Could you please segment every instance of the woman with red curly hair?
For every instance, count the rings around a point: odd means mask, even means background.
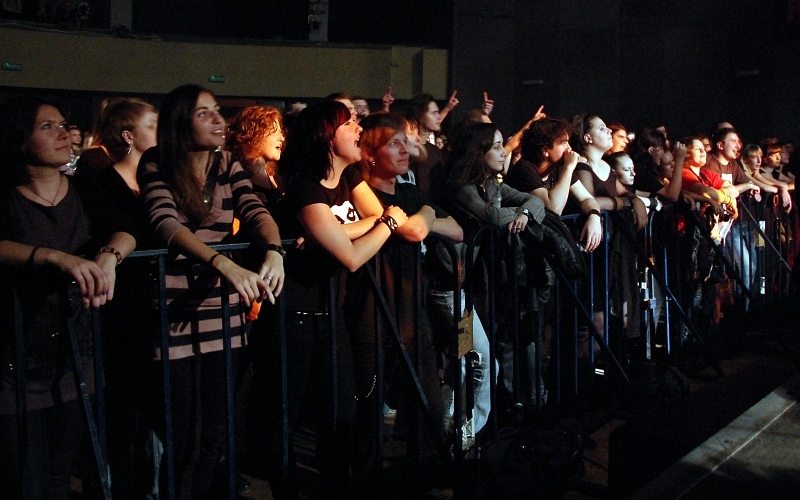
[[[252,106],[243,109],[230,120],[226,142],[226,147],[232,154],[232,161],[238,161],[248,173],[255,192],[265,203],[271,213],[284,191],[283,183],[277,169],[277,164],[285,144],[285,135],[280,111],[275,108],[260,106]]]

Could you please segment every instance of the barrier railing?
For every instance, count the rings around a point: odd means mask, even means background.
[[[430,235],[429,247],[442,244],[452,263],[453,317],[450,344],[458,342],[462,287],[466,294],[466,310],[481,309],[489,339],[491,409],[488,425],[497,430],[500,404],[494,360],[498,359],[499,290],[511,292],[510,333],[512,354],[511,381],[515,407],[531,404],[538,410],[545,404],[559,404],[582,393],[580,382],[596,371],[594,347],[581,354],[580,328],[586,328],[591,344],[595,343],[624,383],[631,381],[624,365],[617,357],[616,339],[610,333],[609,214],[603,214],[605,235],[602,252],[587,255],[590,271],[583,284],[567,278],[553,262],[549,263],[556,281],[552,284],[556,313],[548,318],[542,310],[535,309],[523,323],[520,305],[530,289],[519,281],[516,272],[506,273],[507,282],[503,282],[497,243],[508,235],[503,231],[483,227],[466,243],[465,262],[452,242],[437,234]],[[764,304],[788,294],[789,260],[794,252],[793,239],[787,232],[795,223],[794,214],[784,214],[767,195],[763,204],[741,203],[739,241],[728,240],[715,254],[751,303]],[[705,342],[707,332],[700,331],[690,312],[693,297],[686,297],[676,250],[671,241],[656,242],[653,213],[641,242],[629,234],[631,245],[639,255],[640,270],[648,269],[645,281],[653,291],[655,282],[662,290],[666,355],[676,353],[687,334]],[[418,375],[422,366],[405,351],[401,335],[381,291],[380,276],[368,265],[375,300],[377,381],[377,400],[383,405],[383,328],[388,328],[392,348],[400,354],[402,370],[409,378],[418,408],[418,428],[437,429]],[[130,257],[157,260],[161,331],[158,344],[163,375],[164,421],[165,498],[175,498],[175,452],[171,437],[173,432],[166,283],[168,250],[135,251]],[[82,401],[104,498],[110,498],[111,479],[106,452],[102,340],[98,314],[93,314],[96,394],[93,404],[85,390]],[[231,350],[230,303],[223,299],[223,346],[226,370],[226,387],[228,468],[227,497],[236,498],[236,464],[234,418],[235,380]],[[277,330],[280,340],[282,420],[281,463],[283,479],[288,482],[291,466],[291,455],[286,317],[287,305],[282,295],[277,302]],[[26,478],[26,452],[25,357],[19,299],[15,300],[17,414],[20,440],[20,477]],[[450,455],[458,466],[464,461],[461,372],[454,369],[454,399],[452,451],[440,439],[435,444],[442,457]],[[337,339],[330,335],[333,426],[337,425],[338,394]],[[523,354],[528,345],[522,342],[524,329],[529,328],[533,355],[528,358],[533,401],[523,399]],[[644,312],[649,346],[654,345],[660,318],[654,315],[654,297],[647,294]],[[418,315],[425,303],[420,254],[417,248],[413,308]],[[553,369],[546,373],[541,360],[545,347],[544,326],[549,324],[554,332],[552,350]],[[332,281],[328,288],[328,327],[334,332],[336,324],[336,288]],[[383,414],[375,412],[378,448],[382,450]],[[213,245],[218,252],[229,252],[246,248],[247,244]],[[73,341],[73,364],[80,366],[79,346]],[[515,237],[510,244],[511,256],[523,251]],[[594,321],[594,312],[603,312],[603,327],[599,330]],[[467,388],[467,417],[474,403],[474,394]],[[452,365],[462,365],[455,348],[449,352]],[[417,435],[416,449],[422,453],[422,432]],[[421,334],[417,317],[414,333],[418,343]],[[577,217],[564,217],[565,224],[576,224]],[[484,273],[488,278],[482,291],[478,285]],[[748,257],[728,259],[724,253],[733,253]],[[471,363],[466,363],[467,381],[471,381]],[[581,369],[583,353],[587,356],[586,372]],[[222,298],[228,297],[228,286],[223,282]],[[606,297],[601,305],[594,303],[598,295]],[[87,384],[77,379],[76,384],[82,391]],[[550,390],[546,403],[543,399],[544,390]],[[704,221],[698,219],[693,222],[704,228]],[[595,288],[599,287],[606,292],[597,295]],[[483,258],[471,258],[478,252]],[[423,346],[416,344],[417,354]]]

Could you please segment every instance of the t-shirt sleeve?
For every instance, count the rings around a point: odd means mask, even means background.
[[[637,169],[633,185],[634,189],[650,193],[656,193],[661,190],[664,186],[658,179],[657,177],[650,169],[642,168],[641,170]]]
[[[536,189],[545,188],[544,182],[532,163],[521,160],[514,165],[510,169],[505,183],[519,191],[530,193]]]
[[[733,180],[732,184],[736,185],[749,183],[750,179],[745,172],[743,168],[739,165],[738,161],[732,162],[733,176]]]
[[[721,189],[724,183],[723,179],[714,171],[703,168],[701,171],[701,176],[704,180],[705,184],[715,189]]]
[[[573,172],[572,177],[570,182],[570,186],[574,185],[576,182],[580,181],[580,176],[577,174],[581,171],[587,171],[591,174],[591,168],[587,163],[579,162]],[[584,186],[588,189],[591,190],[594,186]]]
[[[364,179],[360,170],[357,165],[353,164],[346,167],[342,174],[340,182],[344,182],[350,192],[364,180]]]

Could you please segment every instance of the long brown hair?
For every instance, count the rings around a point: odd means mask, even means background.
[[[479,122],[465,125],[454,139],[452,151],[447,161],[446,168],[449,173],[447,183],[450,190],[454,191],[462,186],[470,184],[482,184],[489,178],[495,176],[487,170],[485,156],[494,144],[495,133],[498,129],[495,124]]]
[[[212,92],[197,85],[187,84],[172,90],[165,98],[160,109],[158,123],[158,168],[164,180],[170,187],[178,209],[192,222],[201,223],[207,219],[210,214],[210,208],[204,201],[204,187],[200,184],[189,163],[188,154],[193,148],[192,130],[194,114],[200,94],[207,93],[213,96]]]

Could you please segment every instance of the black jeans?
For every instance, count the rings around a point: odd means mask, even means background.
[[[77,453],[81,443],[85,427],[84,418],[78,400],[73,400],[51,407],[28,412],[27,417],[27,461],[29,477],[27,482],[28,492],[25,500],[67,500],[71,499],[70,486],[70,477]],[[19,473],[20,465],[17,420],[15,415],[1,415],[0,420],[0,492],[4,498],[22,498],[23,484]]]
[[[204,498],[209,494],[217,464],[227,449],[227,396],[224,352],[218,351],[170,361],[170,368],[172,399],[172,415],[176,494],[177,498]],[[166,454],[162,460],[160,479],[163,493],[168,477]],[[166,447],[163,406],[156,431]],[[234,349],[232,371],[235,377],[241,349]]]
[[[331,343],[328,315],[306,315],[290,312],[287,318],[287,334],[288,408],[290,420],[290,441],[292,428],[301,421],[317,429],[316,461],[320,476],[319,491],[331,496],[344,495],[348,487],[348,474],[352,442],[355,399],[352,349],[341,311],[337,311],[337,323],[335,332],[337,359],[337,405],[334,419]],[[253,381],[247,413],[249,469],[257,475],[266,475],[275,498],[297,498],[297,486],[294,476],[294,460],[290,443],[289,452],[292,476],[287,484],[283,479],[281,455],[282,445],[282,424],[280,343],[273,318],[263,312],[250,335],[253,340],[248,348],[253,350]]]

